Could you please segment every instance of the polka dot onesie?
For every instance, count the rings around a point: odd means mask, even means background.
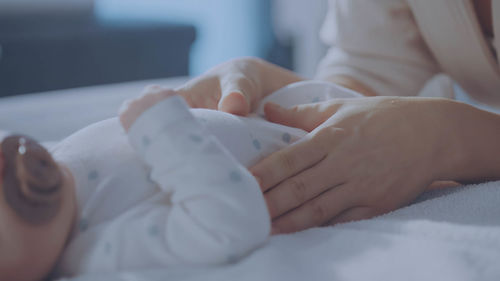
[[[181,97],[171,97],[155,105],[140,116],[126,135],[116,118],[94,124],[77,132],[57,145],[52,152],[56,160],[68,166],[76,180],[77,216],[71,235],[55,270],[54,276],[59,277],[89,273],[152,269],[180,265],[218,264],[232,262],[266,242],[270,229],[270,219],[259,185],[247,169],[264,157],[295,142],[305,135],[305,131],[268,122],[259,116],[263,115],[262,106],[250,117],[240,117],[217,111],[202,109],[189,109]],[[320,101],[337,97],[352,97],[356,94],[332,84],[317,82],[300,82],[286,87],[267,97],[263,102],[272,101],[287,106]]]

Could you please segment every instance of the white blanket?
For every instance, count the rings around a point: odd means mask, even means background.
[[[205,268],[177,268],[153,270],[146,272],[132,272],[116,275],[82,276],[71,281],[91,281],[100,280],[116,281],[205,280],[365,280],[448,280],[452,281],[469,280],[500,280],[500,181],[462,187],[447,191],[437,191],[425,194],[413,205],[374,219],[329,227],[317,228],[289,235],[280,235],[272,237],[266,245],[249,256],[233,264],[219,267]]]

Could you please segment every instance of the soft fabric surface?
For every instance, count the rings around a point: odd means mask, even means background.
[[[447,191],[440,191],[424,194],[417,203],[386,215],[374,219],[328,227],[312,229],[295,234],[273,236],[265,246],[248,256],[233,264],[219,267],[205,268],[177,268],[126,273],[115,275],[82,276],[71,281],[88,281],[101,280],[118,281],[203,280],[365,280],[500,280],[500,181],[476,185],[472,185]]]

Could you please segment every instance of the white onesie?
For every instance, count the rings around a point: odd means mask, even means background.
[[[230,262],[245,255],[266,241],[270,228],[270,219],[259,185],[246,168],[273,152],[287,146],[305,135],[305,131],[268,122],[257,116],[246,118],[206,109],[189,109],[181,97],[171,97],[155,105],[139,117],[129,131],[128,138],[116,118],[103,121],[83,129],[62,141],[52,152],[56,160],[68,166],[75,178],[77,203],[77,218],[67,245],[55,269],[55,277],[73,276],[84,273],[152,269],[178,265],[215,264]],[[334,97],[354,97],[355,93],[328,83],[316,82],[300,82],[278,91],[265,100],[279,103],[285,106],[320,101]],[[262,114],[262,106],[256,113]]]

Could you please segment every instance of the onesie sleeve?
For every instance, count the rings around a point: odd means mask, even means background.
[[[330,0],[328,13],[320,34],[322,39],[330,48],[326,56],[319,64],[317,75],[318,79],[327,80],[338,75],[349,76],[359,81],[379,95],[390,96],[414,96],[418,94],[423,85],[439,71],[439,67],[431,54],[420,33],[409,6],[405,0],[380,0],[376,1],[358,0]]]
[[[180,96],[173,96],[160,102],[149,109],[136,120],[129,131],[129,141],[151,170],[150,178],[159,185],[163,192],[171,193],[171,211],[167,214],[164,233],[166,245],[175,255],[186,262],[199,263],[222,263],[244,255],[266,241],[270,231],[270,218],[262,193],[256,180],[220,143],[213,135],[209,134],[202,125],[197,122],[184,101]]]

